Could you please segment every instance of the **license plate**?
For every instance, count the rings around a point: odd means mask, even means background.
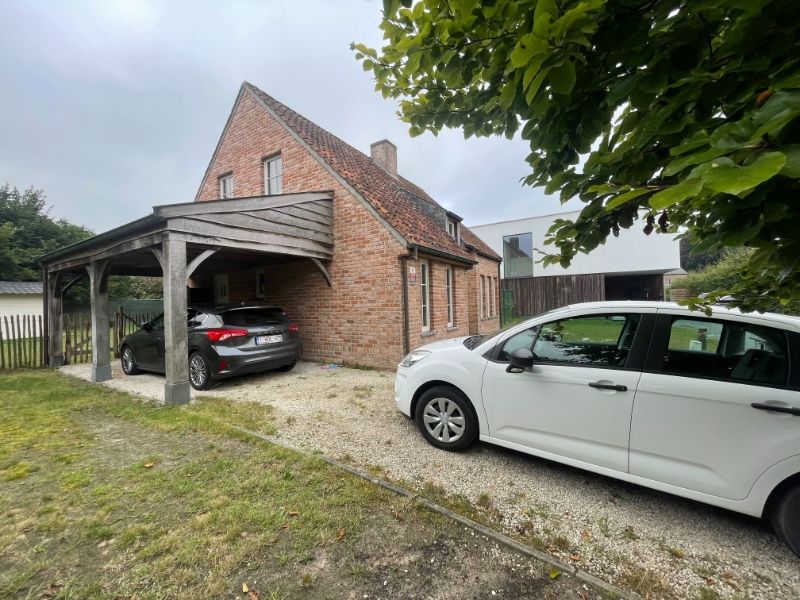
[[[282,333],[277,335],[259,336],[255,338],[256,345],[264,345],[269,344],[278,343],[283,341],[283,337]]]

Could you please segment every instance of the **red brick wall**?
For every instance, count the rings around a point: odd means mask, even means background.
[[[470,285],[470,295],[471,301],[469,309],[470,315],[470,331],[474,334],[490,334],[496,332],[500,329],[500,307],[498,263],[474,253],[473,258],[479,262],[472,270]],[[483,293],[484,311],[486,316],[481,314],[481,293]],[[481,288],[481,277],[484,278],[485,285]]]
[[[344,362],[393,369],[403,354],[403,330],[400,258],[406,249],[331,174],[249,95],[245,94],[232,120],[198,197],[200,201],[218,199],[218,176],[233,171],[235,196],[250,196],[263,194],[263,158],[280,152],[283,159],[283,193],[321,190],[334,190],[334,258],[327,266],[332,278],[332,287],[328,286],[319,270],[310,260],[265,269],[267,291],[265,301],[281,305],[299,326],[304,347],[304,357],[311,360]],[[249,300],[255,296],[255,270],[230,273],[230,301]]]
[[[411,350],[420,346],[443,339],[469,335],[469,293],[468,282],[471,271],[462,266],[442,262],[432,258],[419,257],[428,261],[430,268],[430,332],[422,332],[422,301],[420,260],[411,259],[407,260],[408,280],[409,326],[409,341]],[[447,326],[447,296],[445,271],[447,266],[452,267],[454,279],[453,299],[454,303],[454,320],[452,328]],[[416,273],[416,282],[411,274],[412,267]]]

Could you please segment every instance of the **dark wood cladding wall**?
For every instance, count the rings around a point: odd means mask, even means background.
[[[512,290],[514,297],[514,315],[519,316],[533,316],[565,305],[582,302],[605,300],[604,274],[587,274],[579,275],[545,276],[524,278],[502,279],[502,288]]]

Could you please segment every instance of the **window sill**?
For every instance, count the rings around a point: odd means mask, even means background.
[[[425,331],[421,333],[421,337],[424,338],[434,336],[436,335],[436,331]]]
[[[447,332],[450,332],[458,330],[458,327],[454,325],[452,326],[448,326],[447,328]]]

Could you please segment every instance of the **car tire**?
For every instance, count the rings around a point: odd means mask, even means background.
[[[296,365],[296,361],[293,361],[290,363],[277,368],[276,371],[283,372],[288,372],[294,369]]]
[[[796,484],[784,492],[777,500],[772,510],[770,517],[771,525],[778,536],[783,539],[793,552],[800,557],[800,484]]]
[[[438,448],[450,451],[459,451],[467,448],[474,443],[478,436],[478,424],[476,414],[469,400],[459,391],[454,388],[446,386],[436,386],[423,393],[418,402],[415,413],[415,420],[418,428],[427,442]]]
[[[189,378],[191,386],[197,390],[206,390],[211,388],[217,383],[211,372],[210,364],[204,355],[199,352],[193,352],[189,358]]]
[[[120,355],[123,372],[127,375],[136,375],[142,372],[140,370],[137,366],[134,353],[130,346],[125,345],[122,349]]]

